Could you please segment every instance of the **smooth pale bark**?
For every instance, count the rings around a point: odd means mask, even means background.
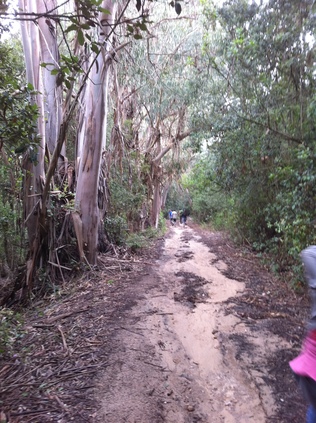
[[[161,208],[164,209],[165,209],[166,202],[168,194],[170,187],[170,183],[166,181],[162,187],[161,198]]]
[[[57,75],[52,75],[51,70],[59,67],[59,55],[56,34],[56,25],[55,21],[44,18],[40,18],[38,21],[40,46],[41,52],[41,61],[45,63],[52,63],[52,65],[42,69],[44,89],[45,132],[46,138],[46,144],[51,155],[53,152],[58,138],[59,130],[62,119],[62,92],[61,87],[56,84]],[[38,13],[45,13],[56,8],[57,4],[56,0],[37,1],[37,9]]]
[[[52,241],[49,237],[49,220],[47,216],[47,203],[49,199],[49,193],[52,176],[45,175],[44,161],[46,152],[52,153],[55,149],[59,135],[64,130],[61,124],[62,112],[62,94],[56,83],[56,76],[51,75],[52,68],[42,68],[40,63],[53,63],[54,68],[58,68],[58,50],[55,30],[56,24],[43,16],[37,20],[37,24],[31,21],[21,21],[21,29],[26,69],[27,82],[32,84],[36,93],[30,100],[38,106],[38,114],[37,131],[40,141],[36,154],[36,161],[34,161],[35,154],[30,150],[24,159],[25,176],[24,181],[24,195],[25,221],[28,232],[29,246],[29,258],[27,262],[26,286],[29,291],[32,287],[34,276],[37,266],[42,265],[47,261],[48,255],[55,254],[47,247]],[[32,13],[37,16],[44,14],[56,7],[56,0],[44,0],[40,2],[33,0],[19,0],[19,7],[25,13]]]
[[[117,4],[109,0],[104,0],[101,6],[111,12],[110,15],[100,14],[99,20],[105,24],[102,29],[103,34],[100,34],[99,40],[104,43],[100,54],[96,58],[93,54],[89,62],[92,66],[84,93],[84,97],[82,101],[82,109],[80,123],[80,131],[78,135],[79,144],[78,149],[80,153],[78,169],[77,186],[75,203],[76,209],[81,218],[82,224],[82,232],[83,245],[87,260],[91,264],[95,264],[97,259],[98,232],[100,220],[100,212],[98,206],[98,186],[100,169],[102,157],[102,150],[105,144],[107,109],[107,101],[108,81],[112,57],[108,47],[106,47],[111,45],[111,28],[108,23],[113,25],[115,21],[116,9]]]
[[[159,179],[156,174],[157,179],[154,180],[153,184],[153,188],[154,196],[153,194],[152,213],[152,218],[155,228],[158,228],[160,211],[161,211],[162,202],[161,195],[161,183],[160,179]]]
[[[32,151],[28,151],[24,159],[25,178],[24,185],[24,200],[25,220],[28,233],[28,237],[31,251],[32,251],[36,235],[36,231],[38,220],[38,210],[40,206],[42,189],[45,177],[44,166],[45,147],[46,139],[45,130],[44,103],[42,93],[44,90],[43,80],[40,66],[41,56],[39,28],[33,22],[27,21],[21,21],[21,27],[22,39],[25,61],[27,82],[32,84],[37,93],[33,95],[30,101],[38,106],[39,117],[37,122],[38,132],[40,139],[40,144],[37,149],[37,152]],[[19,0],[19,8],[25,12],[37,13],[37,4],[36,0]]]

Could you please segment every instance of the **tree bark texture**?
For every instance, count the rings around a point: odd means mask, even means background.
[[[45,129],[44,100],[42,94],[44,90],[43,78],[40,66],[41,58],[40,36],[39,27],[32,22],[28,21],[21,21],[21,28],[22,38],[25,60],[27,82],[32,84],[37,93],[33,95],[30,101],[38,106],[38,119],[37,123],[40,142],[36,152],[30,148],[25,155],[23,163],[25,172],[24,177],[24,204],[25,220],[28,233],[29,244],[31,249],[35,239],[38,220],[38,213],[41,203],[41,194],[45,176],[44,167],[45,146],[46,140]],[[36,0],[19,0],[19,6],[23,11],[31,13],[37,13],[37,4]]]
[[[116,5],[109,0],[105,0],[101,6],[108,10],[110,14],[100,14],[99,18],[101,25],[102,34],[99,35],[99,40],[103,43],[100,54],[96,57],[93,55],[89,58],[92,65],[89,79],[85,88],[79,124],[80,131],[78,135],[79,144],[77,150],[81,156],[77,158],[79,164],[78,169],[77,186],[75,203],[76,209],[82,220],[83,241],[83,245],[87,260],[91,264],[95,264],[97,259],[98,232],[100,221],[100,212],[98,206],[98,186],[100,169],[102,157],[102,151],[105,145],[106,128],[107,108],[108,80],[110,69],[110,65],[112,61],[110,40],[112,37],[111,25],[115,24]]]

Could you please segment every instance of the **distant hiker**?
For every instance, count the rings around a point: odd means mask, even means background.
[[[169,214],[168,212],[169,218],[170,223],[172,220],[172,210],[169,210]]]
[[[316,246],[311,246],[302,251],[301,256],[305,271],[305,277],[308,283],[312,302],[310,319],[307,325],[307,332],[305,337],[300,355],[290,362],[289,364],[302,391],[304,397],[307,401],[309,405],[306,417],[306,423],[316,423]]]
[[[172,211],[172,220],[173,224],[176,224],[177,218],[177,212],[176,211]]]
[[[184,223],[183,222],[183,210],[180,210],[179,213],[180,220],[180,224]]]
[[[184,227],[186,225],[187,217],[187,211],[185,210],[181,210],[180,213],[180,223],[183,224]]]

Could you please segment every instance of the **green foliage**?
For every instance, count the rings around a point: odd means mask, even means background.
[[[158,232],[152,228],[148,228],[147,231],[148,233],[150,230],[154,231],[154,236],[156,236],[160,234],[165,234],[167,229],[166,220],[166,216],[165,216],[163,211],[161,211],[159,215],[158,228]]]
[[[266,210],[267,221],[270,228],[275,232],[276,236],[273,238],[293,258],[297,257],[304,246],[310,245],[316,243],[316,232],[315,234],[316,222],[314,216],[314,207],[316,196],[316,163],[315,154],[313,150],[303,145],[297,148],[292,150],[293,158],[288,164],[275,167],[270,175],[270,181],[273,186],[276,193],[273,204],[267,205]]]
[[[113,167],[111,170],[111,177],[109,181],[109,187],[111,194],[109,216],[114,217],[120,216],[124,218],[128,224],[139,220],[139,212],[146,197],[146,188],[139,176],[139,172],[134,160],[138,160],[130,156],[130,160],[124,159],[122,165],[122,173],[117,169]]]
[[[18,265],[22,263],[25,257],[25,246],[23,242],[25,237],[22,229],[19,224],[21,220],[22,212],[22,207],[18,204],[10,204],[4,201],[2,195],[0,198],[0,272],[4,271],[5,267],[8,266],[13,271]]]
[[[23,62],[21,47],[15,40],[11,44],[8,42],[0,44],[0,60],[2,64],[0,72],[0,149],[3,145],[8,154],[21,154],[29,148],[36,151],[38,140],[36,134],[36,121],[38,114],[38,107],[30,102],[30,97],[33,93],[34,89],[31,84],[25,85],[21,76],[22,71],[21,66]]]
[[[316,174],[315,163],[316,138],[315,119],[315,63],[312,59],[315,49],[315,39],[309,35],[314,23],[313,1],[307,1],[301,10],[296,2],[285,2],[281,1],[256,3],[243,0],[230,0],[215,8],[212,2],[203,2],[205,19],[201,60],[206,71],[199,74],[200,85],[195,86],[201,109],[192,106],[191,119],[195,126],[206,127],[206,121],[211,122],[207,143],[210,153],[206,160],[195,165],[186,182],[192,198],[192,210],[202,220],[214,219],[236,227],[236,232],[257,250],[274,253],[279,270],[288,264],[296,265],[299,252],[308,245],[316,243],[314,209],[316,194],[314,187]],[[200,146],[197,137],[195,146]]]
[[[104,223],[105,231],[106,232],[110,242],[116,245],[121,245],[125,244],[128,234],[128,226],[126,220],[127,219],[123,217],[118,215],[119,216],[114,216],[112,217],[108,216],[104,219]]]
[[[126,243],[127,247],[134,253],[146,247],[149,247],[154,240],[158,237],[161,232],[162,228],[157,230],[151,227],[149,227],[143,232],[132,233],[127,236]],[[161,226],[165,225],[166,224],[162,222],[165,220],[161,218]]]
[[[147,195],[146,188],[141,179],[139,173],[137,162],[138,157],[130,153],[129,160],[125,157],[122,161],[121,169],[112,166],[111,171],[111,178],[109,179],[110,201],[110,206],[104,223],[106,232],[110,241],[115,244],[120,245],[126,244],[128,236],[140,230],[140,211]]]
[[[147,240],[144,234],[140,232],[141,233],[133,233],[128,236],[126,240],[126,244],[130,249],[131,251],[135,253],[136,251],[141,249],[147,246]]]
[[[187,190],[185,186],[180,183],[173,183],[170,188],[168,194],[166,202],[165,211],[165,216],[167,219],[168,215],[168,211],[171,210],[177,210],[175,211],[183,210],[185,209],[190,210],[191,206],[191,199],[189,191]]]
[[[25,234],[23,228],[23,208],[21,200],[22,178],[22,168],[21,161],[23,153],[28,149],[30,159],[36,162],[36,151],[38,143],[36,132],[37,106],[31,104],[29,100],[30,96],[33,92],[33,87],[29,85],[25,86],[22,75],[23,74],[21,45],[16,40],[0,44],[0,58],[2,65],[0,71],[0,153],[2,157],[0,164],[0,265],[1,271],[8,266],[12,271],[23,261],[25,254]]]
[[[190,204],[191,216],[198,222],[204,224],[209,224],[216,229],[232,229],[236,225],[235,202],[231,194],[225,192],[217,185],[214,159],[213,155],[209,153],[205,153],[196,157],[196,161],[188,173],[183,176],[182,181],[182,185],[190,194],[191,199]]]

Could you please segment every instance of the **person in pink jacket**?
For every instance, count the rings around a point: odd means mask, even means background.
[[[301,256],[305,272],[305,277],[308,283],[312,302],[310,319],[307,325],[307,332],[302,346],[302,350],[298,357],[292,360],[289,364],[302,391],[305,398],[308,402],[309,406],[307,412],[306,423],[316,423],[316,246],[311,246],[302,251]]]

